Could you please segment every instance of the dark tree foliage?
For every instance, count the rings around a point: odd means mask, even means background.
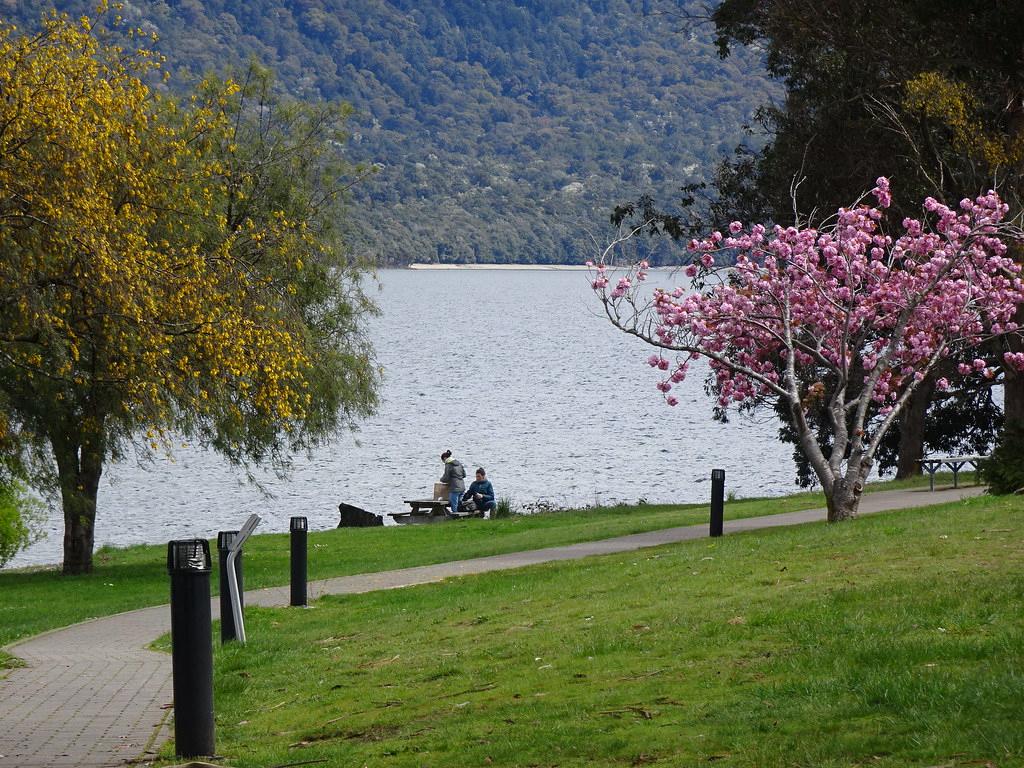
[[[990,492],[997,494],[1006,494],[1024,492],[1024,429],[1015,424],[1005,430],[990,458],[983,464],[982,473],[985,481],[989,486]]]
[[[755,44],[765,52],[768,71],[786,84],[785,101],[761,109],[757,120],[770,139],[751,172],[772,220],[787,224],[792,218],[792,184],[801,181],[797,191],[801,212],[830,211],[872,186],[877,175],[887,175],[896,182],[895,214],[917,215],[920,200],[928,194],[950,200],[982,192],[998,181],[1005,195],[1014,196],[1019,172],[1019,158],[994,159],[978,141],[972,147],[951,123],[946,107],[954,92],[934,88],[926,105],[909,98],[908,84],[925,73],[935,73],[947,83],[963,85],[969,96],[963,100],[973,125],[992,138],[1014,140],[1024,120],[1024,4],[1008,0],[895,0],[885,3],[865,3],[852,0],[725,0],[712,15],[720,54],[729,57],[741,46]]]
[[[695,196],[685,187],[674,211],[662,208],[669,198],[654,199],[645,212],[662,218],[661,230],[669,234],[678,227],[684,236],[737,219],[791,224],[796,218],[812,222],[857,198],[882,174],[894,180],[893,216],[918,215],[921,200],[928,195],[954,200],[996,187],[1015,204],[1024,157],[1019,141],[1024,129],[1024,4],[1010,0],[897,0],[887,3],[865,3],[858,0],[725,0],[708,15],[693,12],[685,3],[667,3],[688,33],[713,26],[719,55],[725,60],[752,46],[762,53],[768,73],[786,86],[783,99],[761,104],[747,129],[754,139],[740,144],[732,157],[721,157],[706,194]],[[916,92],[931,98],[913,99],[908,85],[927,73],[938,77],[943,89],[919,84]],[[958,127],[950,118],[962,108],[966,117]]]

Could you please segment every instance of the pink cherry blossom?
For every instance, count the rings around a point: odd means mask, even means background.
[[[993,191],[952,208],[932,198],[925,199],[921,218],[905,218],[894,232],[886,229],[885,211],[892,199],[889,181],[880,176],[872,193],[877,203],[840,209],[829,225],[819,228],[730,224],[727,235],[717,232],[688,244],[693,260],[685,271],[696,291],[674,286],[640,292],[638,274],[647,274],[646,264],[627,269],[610,292],[606,265],[598,263],[591,280],[613,323],[660,349],[648,362],[662,372],[670,369],[667,355],[677,357],[671,375],[656,384],[663,394],[685,379],[690,361],[707,357],[719,406],[780,401],[798,433],[799,443],[825,489],[831,520],[854,515],[858,496],[853,490],[865,481],[880,442],[917,386],[943,358],[965,355],[996,333],[1020,333],[1012,319],[1024,296],[1020,267],[1007,253],[1006,241],[1024,239],[1020,226],[1004,220],[1009,209]],[[956,368],[960,375],[996,376],[993,365],[973,356]],[[827,436],[815,435],[804,416],[812,405],[828,410]],[[1024,353],[1004,353],[1001,364],[1024,370]],[[717,266],[726,258],[733,266]]]

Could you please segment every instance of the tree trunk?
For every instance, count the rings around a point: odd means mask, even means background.
[[[827,519],[830,523],[847,521],[856,517],[863,488],[863,481],[862,477],[866,476],[870,467],[859,473],[848,471],[846,477],[837,478],[830,492],[826,490]]]
[[[1013,423],[1024,426],[1024,374],[1007,371],[1004,382],[1004,410],[1005,422],[1007,426]]]
[[[1009,366],[1004,366],[1004,432],[1010,427],[1024,427],[1024,372],[1013,371]],[[1024,95],[1017,86],[1011,88],[1008,94],[1009,119],[1007,125],[1007,132],[1014,144],[1024,136]],[[1020,264],[1024,264],[1024,245],[1019,240],[1010,245],[1010,255]],[[1024,350],[1024,344],[1017,334],[1011,333],[1005,337],[1010,351],[1017,352]],[[1013,319],[1020,328],[1024,328],[1024,304],[1020,304],[1017,308]],[[1018,159],[1016,172],[1024,174],[1024,160]]]
[[[1024,372],[1018,372],[1006,365],[1004,380],[1004,407],[1005,427],[1010,427],[1011,425],[1024,426]],[[1018,338],[1012,334],[1007,337],[1011,351],[1021,351],[1024,346]],[[1018,307],[1014,320],[1024,328],[1024,305]]]
[[[91,573],[93,568],[92,557],[94,541],[95,499],[93,501],[91,514],[81,509],[87,505],[63,497],[64,516],[63,559],[63,574],[68,575]]]
[[[94,530],[99,482],[102,472],[103,449],[99,439],[85,439],[82,444],[66,435],[50,437],[57,465],[65,524],[63,543],[64,552],[63,573],[67,575],[90,573],[93,567]]]
[[[935,391],[935,384],[932,376],[928,376],[913,393],[900,416],[899,429],[899,440],[896,479],[902,479],[922,474],[919,460],[923,458],[925,419]]]

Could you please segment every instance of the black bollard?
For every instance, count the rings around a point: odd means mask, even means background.
[[[172,662],[174,709],[174,729],[176,756],[184,758],[215,755],[214,732],[212,626],[210,604],[210,583],[211,561],[208,542],[203,539],[170,541],[168,545],[167,566],[170,577]]]
[[[711,476],[712,480],[710,518],[710,537],[718,537],[723,535],[724,507],[724,493],[725,471],[720,469],[714,469]]]
[[[307,517],[291,517],[290,522],[290,551],[291,573],[291,606],[307,606]]]
[[[221,640],[222,644],[238,639],[238,635],[231,603],[231,594],[228,583],[227,563],[229,548],[237,536],[238,531],[220,531],[218,535],[217,542],[219,565],[219,588],[221,631]],[[244,593],[242,555],[240,550],[234,561],[234,568],[238,589],[240,609],[244,610]]]

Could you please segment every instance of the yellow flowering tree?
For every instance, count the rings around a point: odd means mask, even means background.
[[[58,491],[65,517],[64,572],[91,571],[97,491],[104,464],[133,445],[145,452],[159,450],[178,434],[212,446],[237,462],[285,466],[290,453],[316,443],[373,409],[379,376],[360,321],[375,308],[360,288],[361,267],[345,257],[334,228],[345,170],[336,160],[345,115],[342,109],[291,104],[273,97],[266,74],[252,68],[241,83],[205,81],[188,101],[179,102],[147,84],[159,81],[159,60],[143,46],[130,51],[100,42],[88,17],[78,21],[51,14],[35,34],[22,34],[11,25],[0,26],[0,344],[0,443],[6,470]]]

